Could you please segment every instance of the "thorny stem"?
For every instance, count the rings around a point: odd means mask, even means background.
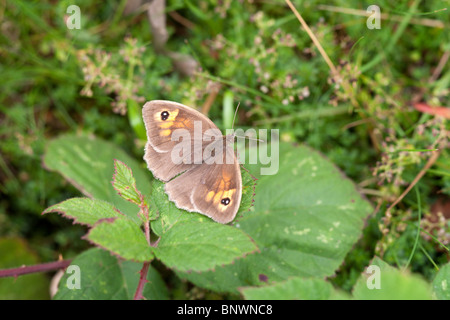
[[[144,196],[140,193],[139,192],[140,202],[139,206],[140,208],[140,213],[139,215],[143,217],[144,222],[144,226],[145,236],[148,244],[151,246],[150,237],[150,231],[149,214],[149,210],[148,206],[145,201]]]
[[[141,300],[144,298],[142,293],[143,293],[144,286],[147,281],[147,276],[150,264],[150,261],[144,263],[142,268],[140,272],[140,277],[138,285],[133,299],[136,300]]]
[[[23,266],[17,268],[13,268],[0,270],[0,278],[7,277],[15,277],[27,274],[41,272],[51,271],[60,269],[64,269],[70,265],[72,260],[62,260],[46,263],[28,266],[23,265]]]
[[[144,227],[145,237],[149,245],[154,247],[157,245],[158,241],[155,243],[151,243],[150,236],[149,210],[149,209],[142,194],[140,194],[140,214],[144,219]],[[144,262],[142,268],[140,272],[140,276],[138,285],[133,300],[141,300],[144,298],[143,293],[144,286],[147,281],[147,276],[151,261],[146,261],[148,262]]]

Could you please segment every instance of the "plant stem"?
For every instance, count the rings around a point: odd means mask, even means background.
[[[277,105],[279,104],[279,101],[259,91],[254,89],[229,80],[224,79],[204,73],[198,73],[197,71],[196,75],[202,77],[221,83],[227,85],[234,87],[243,91],[248,92],[256,96],[258,96],[270,103]]]
[[[417,245],[419,242],[419,238],[421,229],[420,225],[421,219],[421,205],[420,194],[419,189],[417,184],[415,187],[418,209],[418,221],[417,232],[415,242],[412,250],[408,260],[406,264],[403,269],[404,270],[406,270],[411,262],[417,247]]]
[[[327,5],[319,5],[317,9],[322,10],[347,14],[360,16],[364,17],[368,17],[373,13],[368,13],[367,11],[350,8],[339,7],[335,6]],[[445,28],[445,24],[439,20],[426,19],[412,18],[408,22],[412,24],[416,24],[428,27],[437,28]],[[395,15],[388,13],[381,13],[380,16],[381,19],[386,20],[401,22],[404,20],[404,17],[399,15]],[[444,8],[437,10],[429,13],[434,13],[447,10]]]
[[[151,246],[156,246],[151,243],[150,236],[150,232],[151,232],[150,228],[149,211],[148,205],[145,201],[144,196],[140,193],[140,216],[143,217],[144,228],[145,236],[147,243]],[[142,293],[145,285],[147,281],[147,276],[149,268],[151,261],[148,261],[143,263],[142,269],[140,271],[140,276],[137,288],[133,300],[142,300],[144,297]]]
[[[439,156],[441,151],[439,150],[440,151],[433,152],[431,156],[427,162],[424,167],[405,190],[394,202],[387,210],[386,212],[386,216],[389,216],[392,209],[394,207],[402,200],[423,176],[434,163],[435,163]]]
[[[144,298],[142,294],[143,292],[144,286],[147,281],[146,277],[147,277],[148,272],[150,264],[150,261],[144,263],[142,268],[140,272],[140,277],[138,285],[133,299],[136,300],[141,300]]]
[[[343,114],[349,114],[349,106],[339,106],[337,107],[323,107],[319,109],[313,110],[306,110],[291,114],[282,116],[275,118],[266,119],[255,121],[254,124],[257,125],[263,124],[265,125],[275,123],[291,121],[302,119],[308,119],[314,117],[331,117]]]
[[[419,243],[419,247],[422,251],[424,254],[429,260],[433,265],[436,271],[439,271],[439,268],[428,253],[423,246]]]
[[[28,266],[23,265],[23,266],[17,268],[13,268],[0,270],[0,278],[7,277],[16,277],[22,275],[33,273],[51,271],[59,269],[63,269],[69,266],[72,260],[62,260],[58,261],[40,264]]]

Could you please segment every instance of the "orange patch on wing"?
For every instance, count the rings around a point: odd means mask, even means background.
[[[159,126],[160,128],[165,129],[169,128],[173,126],[173,122],[171,121],[166,121],[159,124]]]
[[[216,206],[219,206],[220,202],[222,198],[223,191],[219,191],[219,192],[215,194],[213,202]]]
[[[206,201],[208,202],[212,200],[214,196],[215,192],[214,194],[214,191],[210,191],[210,193],[209,191],[206,197]]]
[[[223,198],[229,198],[230,200],[230,204],[232,201],[233,195],[235,194],[236,190],[237,189],[232,189],[225,191],[223,194]]]
[[[163,136],[169,136],[171,134],[172,130],[168,129],[167,129],[160,131],[160,135]]]
[[[157,123],[166,122],[173,122],[176,118],[179,112],[179,109],[176,109],[171,111],[163,109],[162,109],[154,114],[154,118]],[[166,120],[162,120],[161,117],[161,113],[165,111],[170,114],[169,115]]]

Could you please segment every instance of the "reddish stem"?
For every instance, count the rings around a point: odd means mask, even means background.
[[[149,216],[149,208],[145,202],[144,197],[139,191],[140,199],[140,215],[144,217],[144,225],[145,237],[149,246],[153,246],[150,239],[150,235],[151,229],[150,231]],[[151,261],[145,262],[144,263],[140,272],[140,277],[138,285],[133,300],[141,300],[144,298],[142,293],[146,282],[147,282],[147,276],[149,268]]]
[[[144,286],[147,281],[147,276],[150,264],[150,261],[144,263],[142,268],[140,272],[140,277],[139,281],[138,286],[135,293],[134,300],[141,300],[144,298],[142,293],[143,293]]]
[[[22,266],[17,268],[13,268],[0,270],[0,278],[5,277],[16,277],[22,275],[39,272],[54,271],[52,270],[63,269],[69,266],[72,260],[63,260],[47,263],[42,264],[27,266]]]

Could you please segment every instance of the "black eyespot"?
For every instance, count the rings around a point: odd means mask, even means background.
[[[165,121],[166,120],[167,120],[169,116],[169,112],[167,111],[163,111],[161,114],[161,120]]]
[[[231,202],[229,198],[225,198],[221,200],[221,204],[225,205],[226,206]]]

